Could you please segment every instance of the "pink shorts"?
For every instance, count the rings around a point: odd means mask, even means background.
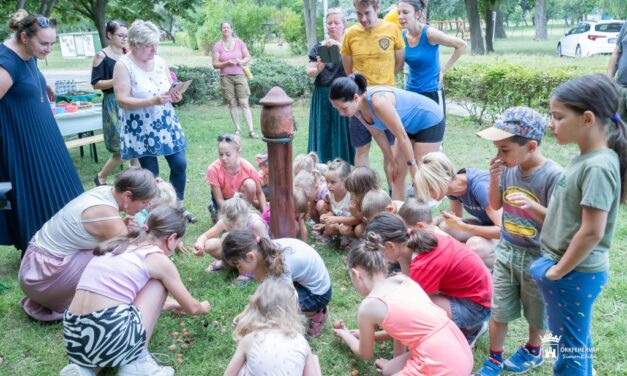
[[[75,254],[63,257],[55,256],[31,242],[22,260],[18,276],[20,285],[26,296],[21,302],[22,307],[28,315],[37,320],[44,321],[53,321],[63,319],[64,312],[69,306],[73,298],[78,283],[84,269],[93,256],[92,250],[78,250]]]

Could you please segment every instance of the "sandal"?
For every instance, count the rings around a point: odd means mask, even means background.
[[[106,180],[104,183],[102,182],[101,181],[98,174],[96,174],[93,179],[93,183],[94,182],[96,187],[106,185]]]
[[[238,136],[242,135],[241,134],[240,130],[236,130],[234,133],[234,135]]]
[[[198,222],[198,220],[189,210],[185,209],[183,213],[184,216],[186,220],[190,223],[194,223]]]
[[[252,130],[248,132],[249,137],[254,139],[258,139],[259,137],[254,130]]]
[[[241,286],[245,286],[250,282],[254,280],[255,278],[254,274],[251,272],[242,272],[233,280],[233,284]]]
[[[218,271],[224,268],[224,265],[222,260],[215,260],[207,267],[206,271],[209,273],[217,272]]]

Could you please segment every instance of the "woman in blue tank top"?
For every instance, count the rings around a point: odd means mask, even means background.
[[[424,19],[425,5],[422,0],[405,0],[398,3],[399,24],[405,29],[403,36],[405,44],[405,61],[409,68],[409,74],[406,83],[406,90],[418,93],[428,97],[437,102],[445,113],[445,101],[442,89],[444,73],[452,66],[461,55],[466,45],[462,39],[448,35],[441,31],[423,24]],[[446,63],[441,68],[439,62],[439,49],[440,45],[454,48],[454,52]]]
[[[342,116],[355,116],[370,132],[384,154],[386,174],[391,178],[392,198],[402,200],[405,196],[405,177],[408,167],[413,181],[416,172],[416,162],[426,153],[439,150],[444,135],[443,114],[436,102],[422,95],[393,87],[387,86],[379,86],[367,87],[367,79],[362,74],[354,74],[348,77],[342,77],[335,79],[331,85],[329,97],[332,104]],[[389,130],[398,142],[390,146],[384,131]]]

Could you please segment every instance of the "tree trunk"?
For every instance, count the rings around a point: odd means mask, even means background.
[[[303,0],[304,6],[305,26],[306,30],[307,46],[307,50],[309,50],[317,43],[316,12],[317,0]]]
[[[41,1],[39,10],[39,14],[40,14],[46,17],[50,17],[51,14],[54,7],[56,3],[56,0],[48,0],[46,1]]]
[[[25,0],[17,0],[16,3],[16,10],[25,9]]]
[[[544,41],[548,40],[547,23],[546,7],[545,0],[536,0],[535,9],[534,21],[535,27],[535,35],[534,40],[540,41]]]
[[[496,26],[495,37],[499,39],[506,39],[507,37],[505,29],[505,21],[503,15],[503,13],[499,10],[497,10],[496,21]]]
[[[485,54],[484,42],[481,30],[481,26],[477,0],[465,0],[466,7],[469,21],[470,25],[471,39],[471,53],[476,54]]]
[[[109,41],[106,36],[106,30],[105,13],[108,0],[92,0],[92,6],[93,20],[99,35],[100,40],[103,48],[109,45]]]
[[[494,52],[493,40],[492,35],[493,37],[494,24],[492,2],[487,2],[485,12],[485,16],[484,16],[486,28],[485,29],[485,35],[486,53]]]

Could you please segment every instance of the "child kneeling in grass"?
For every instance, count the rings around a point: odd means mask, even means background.
[[[246,272],[254,273],[256,280],[261,282],[268,276],[282,277],[295,285],[301,310],[309,319],[308,335],[316,336],[321,333],[322,327],[328,316],[327,306],[332,296],[331,280],[323,260],[316,250],[301,240],[290,238],[275,239],[271,240],[256,236],[249,231],[241,230],[230,231],[224,239],[222,257],[224,263],[237,268],[240,273]]]
[[[175,266],[168,256],[178,245],[185,232],[185,219],[182,210],[163,205],[152,210],[144,226],[130,231],[126,236],[118,237],[98,245],[94,251],[95,257],[89,262],[77,286],[76,293],[64,317],[64,342],[70,362],[61,372],[61,376],[95,375],[100,369],[120,366],[118,375],[174,375],[172,367],[160,367],[149,354],[147,348],[168,292],[172,294],[184,312],[195,315],[207,314],[211,308],[207,301],[200,302],[193,298],[184,285]]]
[[[321,375],[320,364],[317,356],[312,353],[309,345],[303,335],[305,330],[299,308],[294,289],[288,281],[274,277],[269,277],[262,282],[251,297],[248,305],[238,317],[238,321],[234,331],[234,338],[239,344],[225,372],[225,376],[250,375],[277,375],[316,376]]]

